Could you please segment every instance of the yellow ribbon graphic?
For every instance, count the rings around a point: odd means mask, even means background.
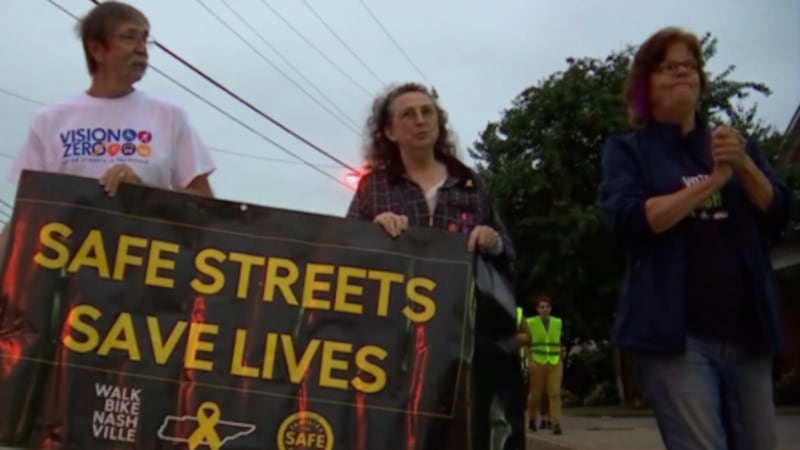
[[[189,436],[188,445],[190,450],[196,450],[200,445],[205,444],[212,450],[220,450],[222,443],[216,430],[216,426],[221,416],[219,406],[212,402],[204,402],[199,407],[197,411],[196,416],[198,423],[198,428]]]

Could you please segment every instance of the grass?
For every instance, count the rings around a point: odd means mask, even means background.
[[[648,408],[628,408],[620,406],[585,406],[583,407],[569,407],[565,408],[565,413],[579,417],[602,417],[606,416],[610,417],[625,418],[652,417],[652,411]],[[777,414],[782,416],[793,415],[800,415],[800,405],[791,405],[787,406],[777,406]]]

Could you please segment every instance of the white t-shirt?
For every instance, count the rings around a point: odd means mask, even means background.
[[[428,206],[429,214],[429,225],[432,226],[433,224],[433,216],[437,202],[438,198],[438,191],[443,185],[447,178],[443,178],[439,183],[429,189],[425,194],[426,201]]]
[[[183,188],[199,175],[211,173],[215,167],[208,150],[190,124],[186,113],[176,104],[152,97],[136,90],[126,96],[118,98],[97,98],[84,93],[58,103],[44,107],[34,117],[28,137],[8,175],[8,180],[16,185],[23,169],[62,173],[99,179],[114,164],[127,164],[145,184],[165,189]]]

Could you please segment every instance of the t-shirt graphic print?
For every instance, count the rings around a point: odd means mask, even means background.
[[[146,185],[168,189],[184,188],[197,176],[212,172],[215,167],[207,149],[189,123],[186,113],[178,105],[148,95],[138,90],[119,98],[97,98],[84,93],[67,100],[45,107],[34,117],[28,138],[9,174],[9,181],[16,183],[23,169],[62,173],[99,179],[111,166],[126,163]]]
[[[723,220],[728,218],[728,213],[723,207],[722,197],[721,192],[716,191],[702,202],[691,214],[692,219],[705,220]],[[681,178],[686,187],[694,186],[701,183],[710,176],[706,174],[700,174],[693,176],[685,176]]]

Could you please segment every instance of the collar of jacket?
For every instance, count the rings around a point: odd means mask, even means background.
[[[653,138],[667,144],[684,145],[693,148],[708,146],[710,139],[710,129],[708,123],[699,117],[696,121],[696,127],[684,136],[682,133],[680,125],[655,121],[652,121],[643,127],[640,131],[646,138]]]
[[[448,176],[442,187],[447,188],[459,187],[465,189],[473,189],[477,188],[477,181],[475,173],[455,157],[447,156],[440,160],[447,168],[448,172]],[[398,159],[394,163],[389,165],[386,169],[390,182],[395,183],[399,183],[408,180],[402,161]]]

